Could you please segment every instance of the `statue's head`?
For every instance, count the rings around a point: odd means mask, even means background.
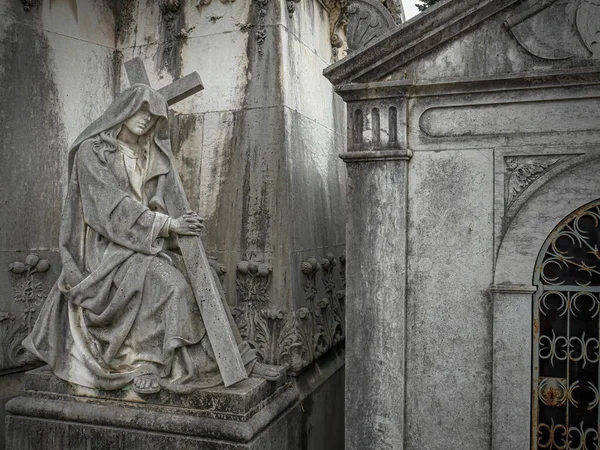
[[[159,116],[151,113],[148,102],[143,102],[140,108],[132,115],[123,122],[122,126],[125,127],[134,134],[138,136],[144,135],[150,131],[157,121]]]
[[[69,156],[69,174],[73,165],[74,156],[81,143],[89,139],[94,140],[94,147],[100,158],[104,159],[106,155],[117,150],[117,136],[123,128],[138,136],[150,136],[151,131],[153,141],[157,142],[164,151],[170,154],[170,145],[167,102],[163,96],[149,86],[141,84],[135,84],[122,92],[117,97],[101,116],[83,131],[75,141],[71,148]]]

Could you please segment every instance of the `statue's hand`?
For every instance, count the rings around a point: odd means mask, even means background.
[[[177,219],[172,219],[169,228],[169,232],[178,234],[183,235],[198,236],[204,227],[204,219],[202,218],[196,213],[192,211],[189,211]]]

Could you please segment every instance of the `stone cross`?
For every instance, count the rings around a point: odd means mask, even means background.
[[[180,247],[192,289],[196,298],[213,351],[225,386],[229,386],[247,378],[247,373],[240,354],[233,330],[230,325],[229,317],[222,302],[216,282],[212,275],[211,269],[200,238],[195,236],[178,236]],[[198,72],[193,72],[158,90],[166,100],[169,106],[182,100],[202,90],[203,86]],[[144,65],[140,58],[135,58],[125,63],[125,67],[130,84],[140,83],[150,85]],[[178,178],[178,184],[184,204],[174,205],[180,215],[189,210],[183,186]]]

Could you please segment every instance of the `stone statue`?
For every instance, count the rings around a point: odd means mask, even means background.
[[[134,84],[117,98],[101,117],[84,130],[70,149],[68,165],[68,192],[62,216],[60,243],[62,272],[45,303],[33,330],[22,344],[33,354],[47,363],[58,377],[81,386],[110,390],[132,387],[139,394],[156,393],[162,388],[183,393],[219,385],[223,381],[204,322],[211,319],[202,316],[177,248],[178,236],[199,236],[204,221],[193,211],[177,216],[173,204],[181,204],[182,191],[170,146],[167,103],[164,97],[145,84]],[[258,362],[255,351],[241,338],[225,302],[221,296],[231,328],[247,374],[273,380],[280,376],[271,366]]]

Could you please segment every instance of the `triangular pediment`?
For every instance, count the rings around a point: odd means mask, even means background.
[[[534,72],[539,74],[600,66],[600,0],[448,0],[392,30],[385,35],[326,69],[323,74],[335,85],[401,80],[423,83],[462,78],[494,78],[513,77],[517,74]]]

